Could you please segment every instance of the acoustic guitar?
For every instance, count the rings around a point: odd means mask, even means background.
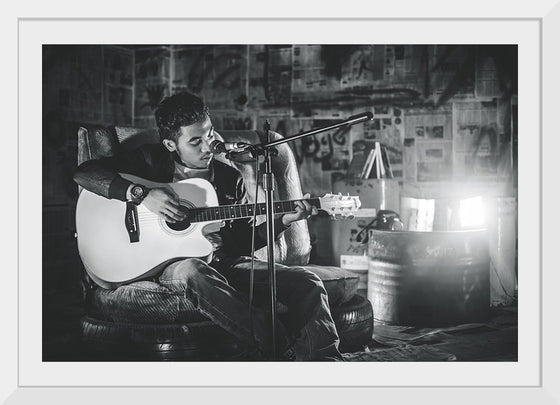
[[[217,196],[212,184],[203,179],[189,179],[174,183],[156,183],[132,175],[122,174],[124,178],[151,188],[161,187],[172,189],[179,197],[181,205],[188,216],[183,222],[169,223],[143,206],[103,197],[83,189],[78,199],[76,214],[77,241],[80,256],[87,272],[96,283],[105,288],[114,288],[126,283],[155,274],[162,266],[171,261],[186,258],[200,258],[210,262],[212,255],[212,245],[204,236],[209,233],[218,231],[225,220],[254,217],[255,204],[219,205]],[[351,218],[361,204],[358,197],[337,195],[329,193],[322,197],[309,199],[309,203],[337,218]],[[295,212],[296,200],[274,202],[274,212],[279,214],[284,213]],[[265,215],[265,203],[256,204],[257,215]]]

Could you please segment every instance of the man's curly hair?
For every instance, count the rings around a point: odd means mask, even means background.
[[[155,117],[161,140],[168,139],[178,142],[180,134],[180,127],[187,126],[204,121],[209,114],[208,108],[200,97],[187,92],[182,92],[163,99],[156,108],[155,113]]]

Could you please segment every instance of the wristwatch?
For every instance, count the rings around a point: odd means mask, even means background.
[[[134,184],[131,189],[130,192],[131,198],[131,202],[136,205],[140,205],[149,192],[148,188],[140,184]]]

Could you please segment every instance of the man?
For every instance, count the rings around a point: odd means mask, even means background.
[[[157,108],[155,115],[161,141],[160,145],[144,145],[135,151],[108,158],[84,162],[75,172],[74,179],[82,187],[105,197],[140,204],[172,223],[185,219],[185,214],[180,208],[178,197],[171,190],[162,188],[147,188],[124,179],[117,173],[127,173],[160,183],[174,182],[189,178],[203,178],[213,183],[220,205],[246,203],[246,192],[241,175],[236,169],[214,160],[209,146],[216,136],[207,108],[199,97],[188,93],[181,93],[164,99]],[[200,312],[241,340],[254,343],[260,355],[271,352],[270,318],[265,311],[257,307],[249,311],[247,298],[250,286],[251,261],[250,257],[252,229],[248,220],[231,221],[218,231],[207,235],[214,249],[212,262],[208,263],[195,258],[176,261],[166,266],[156,279],[164,286],[185,295]],[[277,339],[280,354],[293,343],[296,361],[339,361],[343,359],[338,349],[339,338],[329,310],[326,292],[320,279],[314,274],[301,268],[288,267],[278,264],[276,268],[277,282],[277,300],[288,307],[288,314],[284,325],[279,325]],[[277,236],[293,222],[307,218],[318,211],[306,201],[300,201],[294,213],[285,214],[274,221]],[[254,285],[255,303],[264,303],[268,293],[268,266],[266,262],[255,260]],[[256,228],[255,250],[266,244],[266,223]]]

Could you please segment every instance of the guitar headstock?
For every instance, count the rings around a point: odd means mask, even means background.
[[[361,204],[359,197],[347,195],[345,196],[340,193],[336,194],[328,193],[323,196],[318,198],[320,202],[320,208],[328,213],[334,219],[350,219],[354,218],[355,212],[360,208]]]

